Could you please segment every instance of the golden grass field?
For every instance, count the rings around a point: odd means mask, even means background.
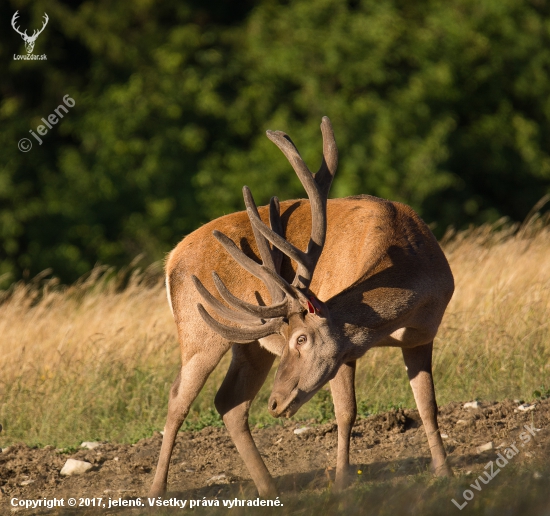
[[[19,441],[38,445],[73,446],[84,440],[134,441],[164,427],[169,388],[178,370],[179,354],[174,322],[167,304],[160,264],[141,272],[117,272],[100,267],[72,286],[60,287],[55,281],[38,278],[31,282],[15,284],[0,296],[0,422],[5,429],[0,436],[0,446]],[[533,398],[533,391],[550,389],[550,226],[537,215],[522,226],[486,226],[446,237],[442,243],[455,277],[456,290],[436,339],[434,359],[434,375],[439,404],[476,399]],[[415,407],[399,349],[374,349],[360,361],[357,384],[360,415],[399,405]],[[188,429],[220,423],[213,408],[213,396],[225,373],[228,356],[215,371],[195,403],[186,424]],[[294,417],[324,420],[331,417],[331,402],[325,389]],[[271,424],[276,422],[267,415],[266,402],[270,386],[269,379],[252,408],[252,424]]]

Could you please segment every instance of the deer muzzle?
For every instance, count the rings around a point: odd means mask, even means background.
[[[273,417],[284,417],[288,418],[295,414],[301,405],[299,398],[299,389],[296,387],[287,395],[276,392],[272,392],[268,402],[268,410]]]

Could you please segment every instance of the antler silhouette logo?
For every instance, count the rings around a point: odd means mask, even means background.
[[[11,23],[13,28],[17,33],[21,35],[25,43],[25,47],[28,54],[31,54],[33,51],[35,42],[37,38],[44,29],[47,24],[49,20],[48,15],[44,12],[44,19],[42,27],[40,30],[34,30],[31,36],[27,35],[27,29],[22,33],[16,25],[18,14],[18,10],[13,16]]]

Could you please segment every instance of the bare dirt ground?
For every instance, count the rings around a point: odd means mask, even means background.
[[[0,514],[10,514],[16,510],[9,504],[12,498],[25,499],[83,497],[124,498],[129,499],[146,495],[154,474],[162,437],[158,434],[132,445],[106,443],[92,450],[81,449],[68,455],[50,447],[35,449],[19,444],[3,450],[0,456]],[[525,463],[544,464],[550,456],[550,400],[538,401],[534,410],[518,411],[518,403],[511,401],[483,403],[476,409],[464,409],[462,403],[451,403],[441,408],[439,420],[446,448],[455,473],[481,472],[486,464],[514,442],[520,451],[512,460],[517,466]],[[354,427],[351,449],[353,472],[359,482],[373,482],[425,472],[429,466],[429,452],[426,438],[417,410],[396,410],[359,420]],[[169,477],[169,493],[182,498],[225,497],[238,494],[252,498],[257,496],[248,474],[225,428],[206,428],[200,431],[180,433],[173,454]],[[285,492],[326,488],[333,477],[336,455],[337,428],[334,423],[315,425],[300,435],[295,434],[296,423],[287,421],[282,425],[253,430],[253,434],[267,466],[275,478],[283,499]],[[94,464],[91,470],[79,476],[63,477],[59,472],[68,458],[83,460]],[[528,443],[524,445],[519,434],[527,431],[525,425],[532,429]],[[493,449],[479,453],[476,447],[493,442]],[[53,513],[46,511],[21,509],[24,514]]]

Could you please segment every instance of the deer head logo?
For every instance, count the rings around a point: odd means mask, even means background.
[[[44,29],[47,24],[49,19],[46,13],[44,13],[44,19],[42,27],[40,30],[34,30],[31,36],[27,35],[27,29],[22,33],[16,25],[16,23],[18,16],[18,10],[17,12],[13,15],[11,23],[13,28],[17,33],[21,35],[25,43],[25,48],[27,53],[30,54],[33,52],[35,42],[37,38]]]

